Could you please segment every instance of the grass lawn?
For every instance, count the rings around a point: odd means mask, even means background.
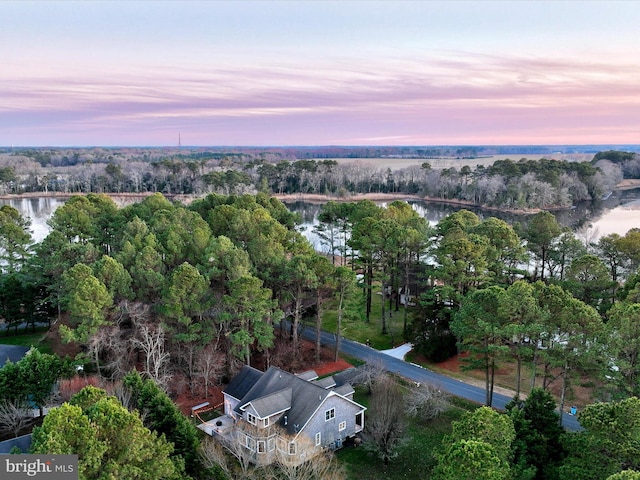
[[[37,328],[35,333],[25,333],[17,335],[3,336],[5,335],[0,336],[0,344],[10,345],[30,347],[33,346],[38,348],[43,353],[53,354],[53,351],[50,345],[46,342],[45,338],[47,333],[47,329],[41,328]]]
[[[365,344],[369,341],[370,346],[379,350],[383,350],[392,348],[404,343],[403,335],[404,319],[404,307],[401,306],[399,311],[392,310],[392,316],[387,318],[387,334],[382,334],[381,303],[381,299],[379,295],[373,295],[372,310],[368,323],[364,317],[365,308],[363,303],[361,311],[362,318],[354,319],[343,319],[342,326],[342,337]],[[326,313],[323,318],[323,329],[330,332],[335,332],[337,323],[337,312],[334,305],[329,305]],[[385,307],[387,310],[387,317],[388,315],[388,300]],[[316,320],[310,319],[309,322],[313,322]],[[315,325],[310,323],[311,328]]]

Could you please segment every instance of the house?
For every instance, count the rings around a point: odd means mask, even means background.
[[[251,462],[258,464],[272,463],[277,456],[293,464],[301,463],[325,449],[336,449],[341,447],[347,438],[353,437],[364,429],[364,412],[366,408],[353,400],[354,391],[350,384],[341,381],[339,376],[319,379],[315,372],[311,371],[296,375],[271,366],[265,373],[245,365],[224,390],[224,416],[216,418],[209,424],[199,426],[207,433],[219,436],[228,447],[242,449],[251,456]]]

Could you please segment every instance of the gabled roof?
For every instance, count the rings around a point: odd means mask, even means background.
[[[231,381],[224,390],[225,393],[239,400],[241,400],[260,378],[264,373],[252,367],[245,365],[241,370]]]
[[[310,381],[312,380],[316,380],[318,377],[317,373],[313,370],[309,370],[307,371],[295,374],[298,377],[304,380]]]
[[[263,419],[276,413],[286,411],[277,422],[291,434],[296,434],[302,429],[328,396],[338,393],[275,367],[270,367],[266,372],[262,373],[250,367],[244,367],[224,391],[240,400],[235,410],[240,414],[250,404]],[[247,377],[255,378],[255,372],[259,372],[260,376],[242,397],[237,397],[229,392],[230,387],[234,393],[241,392],[240,385],[245,385],[250,381]],[[345,401],[353,402],[345,397]]]
[[[332,376],[328,376],[321,379],[311,381],[314,383],[314,384],[326,389],[331,388],[336,386],[336,382]]]
[[[287,388],[262,397],[257,398],[241,406],[241,410],[245,410],[250,403],[259,418],[264,419],[276,414],[287,410],[291,408],[292,396],[292,388]]]
[[[333,391],[343,396],[347,397],[351,395],[356,392],[355,391],[354,389],[350,384],[346,383],[334,388]]]

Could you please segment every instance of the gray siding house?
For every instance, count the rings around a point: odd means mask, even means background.
[[[296,376],[273,366],[263,373],[249,366],[245,366],[223,391],[224,399],[224,416],[212,420],[211,425],[199,427],[212,435],[219,435],[226,443],[235,442],[232,446],[246,449],[250,453],[252,462],[259,464],[271,463],[276,455],[285,456],[288,462],[300,463],[325,449],[336,449],[341,447],[346,439],[354,436],[364,429],[364,407],[353,400],[354,391],[350,384],[337,382],[334,377],[319,379],[313,370]]]

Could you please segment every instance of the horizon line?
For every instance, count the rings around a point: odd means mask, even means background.
[[[582,144],[578,143],[559,143],[555,144],[549,143],[528,143],[483,144],[461,143],[459,144],[405,144],[401,145],[385,144],[296,144],[279,145],[277,144],[266,145],[254,144],[200,145],[103,145],[97,144],[87,145],[0,145],[0,149],[52,148],[173,148],[177,149],[196,148],[314,148],[406,148],[428,147],[435,148],[468,147],[479,148],[512,147],[512,148],[523,147],[602,147],[640,147],[640,143],[586,143]]]

